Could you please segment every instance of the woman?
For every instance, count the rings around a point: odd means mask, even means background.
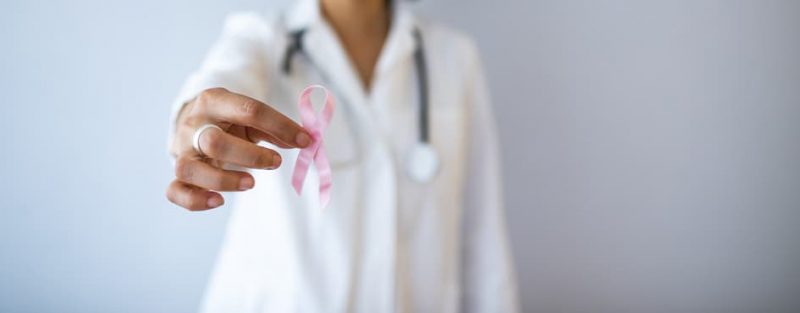
[[[239,192],[219,260],[204,299],[204,312],[517,312],[515,283],[502,206],[498,146],[485,83],[474,43],[461,34],[411,14],[408,10],[384,0],[302,0],[287,12],[266,17],[250,13],[229,16],[222,36],[210,52],[202,67],[189,78],[176,103],[170,151],[176,158],[175,179],[167,189],[167,199],[192,211],[220,207],[224,201],[220,192]],[[304,194],[297,195],[291,187],[292,165],[300,149],[313,143],[309,132],[298,124],[297,96],[309,84],[324,84],[336,97],[337,109],[322,138],[332,167],[333,184],[330,205],[321,209],[315,172],[309,173]],[[426,162],[408,158],[417,147],[432,147],[434,157]],[[421,163],[435,164],[422,172],[412,170]]]

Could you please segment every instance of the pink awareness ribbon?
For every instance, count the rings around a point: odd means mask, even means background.
[[[301,93],[298,105],[303,126],[310,134],[312,138],[312,143],[307,147],[301,150],[296,161],[292,179],[292,185],[299,196],[302,192],[303,184],[310,165],[313,161],[319,176],[319,196],[323,208],[327,207],[331,196],[332,178],[332,174],[330,166],[323,143],[323,133],[329,124],[332,118],[335,105],[335,99],[324,86],[316,85],[312,85],[305,88]],[[315,89],[321,89],[325,94],[324,106],[318,116],[312,107],[311,94]]]

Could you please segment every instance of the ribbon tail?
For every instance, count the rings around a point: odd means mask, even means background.
[[[331,169],[324,145],[320,145],[314,158],[314,162],[319,176],[319,191],[322,208],[326,208],[330,202],[332,185],[332,173]]]
[[[314,156],[316,148],[313,145],[300,151],[295,166],[292,178],[292,185],[297,194],[299,195],[302,193],[303,183],[307,174],[310,164]]]

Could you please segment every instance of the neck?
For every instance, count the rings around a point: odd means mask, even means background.
[[[321,10],[324,17],[334,30],[339,38],[348,56],[358,72],[362,84],[368,91],[370,88],[373,72],[385,40],[388,35],[391,17],[389,4],[388,0],[320,0]]]
[[[361,30],[366,31],[388,30],[390,15],[389,13],[390,9],[386,0],[320,0],[322,12],[325,17],[332,26],[338,31],[344,31],[344,32]]]

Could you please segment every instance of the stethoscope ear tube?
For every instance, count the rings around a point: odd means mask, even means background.
[[[300,29],[289,34],[290,43],[287,47],[283,61],[282,68],[285,75],[289,75],[291,73],[291,69],[292,59],[293,55],[302,51],[302,38],[306,29]]]
[[[416,47],[414,52],[415,64],[418,78],[419,98],[418,100],[420,105],[419,110],[419,142],[427,144],[430,142],[429,133],[429,108],[428,79],[426,70],[427,66],[423,48],[423,41],[419,29],[415,28],[413,32],[416,42]]]

